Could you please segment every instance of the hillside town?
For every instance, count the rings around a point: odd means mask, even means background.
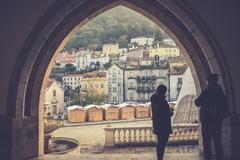
[[[164,39],[160,42],[158,41],[154,41],[154,38],[140,37],[132,38],[127,48],[119,48],[118,43],[104,44],[101,51],[80,50],[80,51],[65,52],[59,53],[50,75],[50,79],[46,88],[45,89],[45,111],[48,116],[56,118],[62,118],[67,117],[70,107],[76,105],[82,108],[88,108],[89,106],[104,105],[120,105],[124,103],[139,104],[145,104],[149,102],[151,96],[155,91],[156,87],[162,83],[168,87],[167,101],[172,102],[177,100],[182,86],[184,82],[183,78],[187,71],[187,59],[180,52],[180,50],[172,39]],[[188,71],[191,75],[190,69]]]

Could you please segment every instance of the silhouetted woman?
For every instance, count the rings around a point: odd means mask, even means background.
[[[162,160],[163,158],[165,148],[169,138],[169,136],[172,132],[171,121],[171,116],[173,115],[173,111],[170,108],[167,101],[165,100],[167,88],[165,85],[159,85],[156,90],[155,94],[153,94],[151,98],[152,116],[153,128],[153,132],[157,137],[158,142],[157,147],[157,156],[158,160]]]

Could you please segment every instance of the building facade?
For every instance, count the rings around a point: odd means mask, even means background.
[[[67,52],[62,52],[64,53],[60,53],[57,57],[55,62],[57,63],[55,64],[61,64],[58,66],[64,68],[66,64],[71,64],[77,67],[78,59],[78,54],[74,52],[70,54]]]
[[[54,80],[51,80],[47,82],[47,87],[45,89],[44,105],[45,109],[45,113],[49,116],[55,116],[62,115],[64,110],[63,111],[64,103],[64,92],[60,86],[60,82],[58,82]]]
[[[115,54],[119,53],[119,47],[118,43],[115,44],[111,43],[109,44],[105,44],[103,45],[102,54],[104,54],[108,56],[108,55]]]
[[[118,104],[123,102],[124,100],[124,69],[118,65],[117,64],[113,64],[107,71],[107,76],[108,94],[108,102],[112,104]]]
[[[96,72],[87,73],[83,76],[81,78],[81,83],[82,91],[85,92],[89,92],[101,95],[106,95],[107,93],[107,83],[106,72],[94,71]]]
[[[133,68],[128,68],[124,71],[125,93],[125,100],[133,102],[132,101],[144,103],[145,102],[149,102],[151,96],[155,91],[158,85],[163,84],[167,86],[168,89],[169,87],[169,81],[168,74],[169,70],[167,66],[163,67],[158,67],[158,68],[151,66],[147,66],[149,67]]]
[[[183,77],[185,70],[186,72],[187,66],[187,65],[183,63],[170,63],[169,81],[170,85],[170,89],[169,93],[170,97],[170,101],[175,101],[177,100],[181,89],[183,84]]]
[[[95,64],[99,63],[100,64],[100,68],[101,67],[105,66],[103,65],[109,62],[110,61],[110,57],[106,55],[102,55],[100,56],[91,56],[90,62],[91,64]]]
[[[130,41],[132,46],[133,45],[134,45],[135,42],[138,46],[145,46],[146,45],[151,46],[153,44],[154,38],[140,37],[135,37],[137,38],[132,38]]]
[[[163,42],[165,44],[166,44],[176,47],[176,44],[172,39],[168,38],[167,39],[163,39],[162,43]]]
[[[80,86],[80,78],[84,75],[80,74],[69,74],[62,77],[63,86],[68,86],[72,89],[75,89]]]
[[[163,45],[158,46],[160,47],[154,48],[149,49],[149,57],[153,57],[157,55],[158,56],[162,58],[176,57],[180,55],[180,51],[179,48],[166,44],[161,44]]]
[[[88,68],[89,66],[90,68],[90,64],[91,56],[90,52],[86,51],[80,51],[82,52],[78,52],[77,65],[77,70],[84,70]]]

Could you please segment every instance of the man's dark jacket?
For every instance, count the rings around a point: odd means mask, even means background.
[[[220,120],[224,118],[226,116],[227,112],[227,103],[226,98],[221,88],[218,84],[209,84],[206,89],[204,89],[200,95],[195,101],[196,106],[200,107],[200,120],[203,124],[205,122],[207,123],[216,120]],[[212,107],[216,109],[214,116],[212,115],[214,114],[208,114],[209,112],[209,108]]]
[[[155,94],[153,96],[152,94],[151,100],[152,114],[153,130],[154,134],[159,135],[169,135],[171,132],[172,134],[171,120],[171,116],[173,115],[172,111],[171,111],[167,101],[163,98],[160,97]]]

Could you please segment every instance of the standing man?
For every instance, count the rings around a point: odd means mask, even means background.
[[[223,150],[221,140],[221,131],[222,127],[223,119],[226,115],[228,107],[227,108],[227,103],[226,98],[223,92],[221,87],[217,84],[218,79],[218,75],[214,73],[208,76],[207,80],[208,84],[206,89],[204,89],[200,95],[195,101],[196,106],[201,108],[200,109],[200,119],[202,127],[203,146],[204,150],[204,156],[205,160],[212,160],[211,143],[213,139],[215,150],[216,156],[218,160],[222,160],[223,158]]]
[[[153,128],[153,132],[157,137],[158,142],[157,147],[157,156],[158,160],[163,160],[164,152],[165,148],[169,138],[169,136],[172,132],[171,121],[171,116],[173,115],[173,111],[170,108],[167,101],[165,100],[167,88],[165,85],[159,85],[156,90],[155,94],[153,94],[151,98],[152,116]]]

